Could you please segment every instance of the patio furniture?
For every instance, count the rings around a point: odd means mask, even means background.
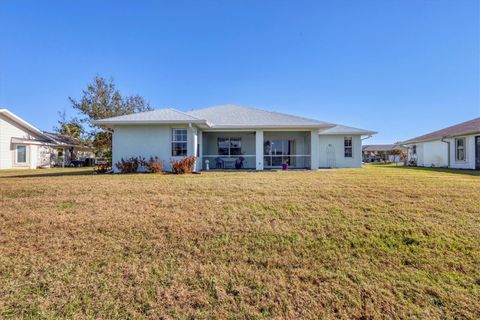
[[[216,158],[215,159],[215,167],[216,169],[220,169],[224,168],[224,160],[222,158],[218,157]]]
[[[224,168],[228,168],[232,169],[235,168],[235,164],[236,160],[235,158],[222,158],[222,159],[224,162]]]
[[[244,162],[245,162],[245,158],[243,157],[239,157],[235,162],[235,169],[239,169],[243,168]]]
[[[79,160],[72,160],[68,166],[73,167],[84,167],[85,165],[85,161]]]

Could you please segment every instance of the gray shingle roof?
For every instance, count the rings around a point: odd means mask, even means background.
[[[363,145],[362,147],[362,151],[382,151],[401,150],[407,150],[407,149],[398,145],[394,144],[387,144],[383,145],[380,144],[376,145]]]
[[[22,143],[42,145],[51,146],[58,146],[62,147],[71,146],[80,146],[80,143],[74,139],[70,137],[56,133],[41,131],[16,115],[6,109],[0,109],[0,115],[7,117],[10,121],[14,121],[16,124],[21,126],[31,132],[36,133],[37,138],[30,137],[26,138],[11,137],[11,143]],[[80,147],[87,149],[90,147],[84,146]]]
[[[230,104],[222,105],[190,111],[186,113],[197,118],[206,119],[215,128],[222,128],[241,127],[250,128],[261,127],[265,128],[284,127],[329,127],[334,125],[329,123],[312,119],[291,115],[276,112],[272,112],[254,108]]]
[[[116,117],[94,121],[95,124],[107,126],[117,124],[167,123],[190,123],[203,124],[211,128],[218,129],[226,129],[231,128],[235,129],[266,128],[305,128],[320,129],[319,134],[329,135],[338,134],[354,134],[367,135],[374,134],[375,132],[326,122],[282,113],[267,111],[254,108],[231,104],[217,106],[193,110],[188,112],[183,112],[170,108]]]
[[[200,122],[205,123],[206,121],[180,111],[170,108],[164,108],[166,109],[161,109],[150,111],[120,116],[104,119],[94,121],[95,124],[104,125],[119,123],[180,123],[184,122],[185,123],[190,122],[195,123]]]
[[[436,131],[420,136],[401,142],[402,144],[406,144],[426,141],[439,140],[443,138],[464,135],[471,134],[480,133],[480,117],[471,120]]]
[[[53,141],[57,144],[64,145],[70,145],[72,146],[79,145],[79,142],[77,141],[73,138],[65,135],[43,131],[43,134]]]
[[[323,130],[318,133],[321,135],[332,135],[349,134],[370,135],[376,134],[377,132],[362,129],[351,127],[340,125],[335,125],[334,127]]]

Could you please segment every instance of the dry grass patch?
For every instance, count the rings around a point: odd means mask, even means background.
[[[282,318],[352,318],[361,319],[394,318],[480,318],[480,177],[471,173],[455,173],[432,170],[372,166],[367,168],[318,171],[204,173],[200,175],[91,175],[83,169],[48,170],[0,173],[0,318]]]

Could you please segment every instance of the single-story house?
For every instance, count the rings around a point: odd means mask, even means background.
[[[480,117],[465,122],[401,142],[401,144],[408,148],[408,160],[410,164],[419,166],[430,167],[445,167],[461,169],[480,169]]]
[[[408,148],[395,144],[377,144],[375,145],[366,145],[362,146],[363,160],[365,162],[377,162],[381,161],[388,162],[398,162],[403,160],[398,153],[402,152],[406,152]]]
[[[86,146],[82,146],[72,138],[53,133],[43,132],[6,109],[0,109],[0,169],[33,169],[42,167],[67,166],[83,162],[85,159],[94,157],[94,153],[92,148]]]
[[[113,165],[122,159],[139,156],[147,158],[156,156],[163,160],[166,170],[171,170],[170,161],[185,156],[197,156],[196,170],[219,168],[241,168],[261,170],[281,167],[286,164],[291,168],[306,168],[317,169],[321,167],[362,167],[362,137],[374,135],[376,132],[291,115],[235,105],[221,105],[185,112],[169,108],[99,120],[93,123],[113,130]]]

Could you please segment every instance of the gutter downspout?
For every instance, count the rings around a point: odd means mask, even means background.
[[[447,141],[443,140],[447,137],[443,137],[442,139],[441,137],[441,142],[443,142],[447,144],[448,150],[448,163],[447,167],[450,168],[451,164],[451,158],[450,154],[451,152],[450,145],[450,141]]]

